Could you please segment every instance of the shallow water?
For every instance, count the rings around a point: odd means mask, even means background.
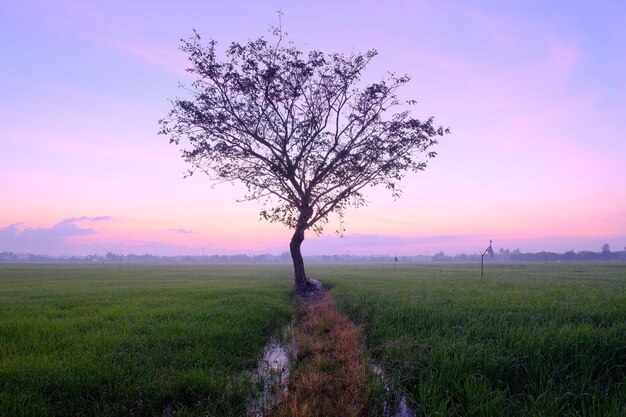
[[[387,394],[383,403],[383,417],[416,417],[416,413],[410,407],[407,401],[406,395],[402,394],[394,388],[393,381],[388,378],[381,366],[374,364],[371,367],[374,374],[378,376],[383,383],[385,387]]]
[[[288,393],[289,363],[286,345],[275,341],[270,341],[265,347],[262,356],[256,369],[253,374],[253,381],[258,390],[258,395],[252,402],[249,408],[248,415],[252,417],[263,417],[265,413],[277,405]]]

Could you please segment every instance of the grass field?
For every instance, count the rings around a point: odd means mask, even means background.
[[[251,390],[246,371],[254,368],[265,343],[291,320],[293,310],[288,297],[291,284],[290,267],[140,267],[14,266],[0,265],[0,416],[124,416],[181,415],[242,416],[246,411],[246,400]]]
[[[310,268],[310,274],[331,285],[339,307],[355,321],[365,327],[371,359],[382,365],[421,416],[626,416],[626,265],[554,265],[488,265],[485,278],[479,277],[479,267],[449,265],[399,266],[394,274],[392,266],[318,267]]]
[[[243,416],[252,390],[247,371],[254,368],[265,343],[291,321],[294,309],[288,298],[292,283],[290,266],[179,266],[145,267],[0,265],[0,416],[150,416],[154,415]],[[626,408],[626,265],[547,265],[488,265],[483,280],[476,265],[399,265],[395,274],[391,265],[337,266],[309,265],[309,274],[329,285],[340,309],[364,327],[369,357],[383,368],[421,416],[625,416]]]

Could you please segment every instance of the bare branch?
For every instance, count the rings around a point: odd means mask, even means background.
[[[271,222],[280,222],[294,229],[291,249],[295,267],[300,245],[308,228],[320,234],[333,213],[342,218],[345,208],[366,205],[363,190],[366,186],[385,185],[395,198],[401,193],[398,185],[407,171],[425,170],[427,160],[437,155],[431,149],[448,130],[434,126],[432,117],[422,121],[411,117],[408,111],[395,111],[400,104],[395,92],[409,81],[408,77],[390,75],[376,83],[360,87],[360,76],[375,55],[375,51],[347,56],[311,51],[306,54],[285,41],[285,35],[280,27],[274,31],[274,43],[261,38],[242,44],[234,42],[226,50],[226,59],[218,60],[215,50],[217,43],[212,40],[203,46],[198,35],[183,43],[181,49],[188,54],[191,67],[188,71],[197,77],[185,90],[192,98],[188,100],[174,99],[170,113],[160,123],[160,133],[170,137],[170,142],[181,147],[183,158],[192,165],[192,170],[204,171],[213,181],[240,181],[248,190],[242,200],[261,200],[265,205],[259,216]],[[296,276],[305,270],[296,267]]]

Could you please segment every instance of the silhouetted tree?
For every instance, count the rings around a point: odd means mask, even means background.
[[[433,119],[419,120],[412,117],[406,107],[416,101],[401,103],[395,92],[409,81],[409,77],[390,74],[380,81],[362,88],[358,87],[361,74],[377,53],[373,51],[346,56],[336,53],[327,55],[315,50],[306,54],[291,44],[283,45],[284,33],[275,28],[273,43],[261,38],[242,44],[234,42],[226,49],[224,59],[218,57],[215,39],[203,45],[197,33],[180,47],[188,55],[195,81],[187,88],[190,98],[173,100],[171,112],[161,122],[161,133],[170,136],[170,142],[183,147],[182,157],[193,166],[188,172],[202,171],[216,181],[241,181],[247,190],[243,200],[262,200],[265,204],[260,216],[268,221],[283,223],[293,230],[290,247],[297,287],[307,280],[300,247],[309,228],[320,234],[332,213],[341,217],[348,206],[365,206],[364,186],[383,184],[396,197],[400,195],[398,183],[408,171],[425,170],[427,159],[437,155],[429,149],[449,130],[433,126]]]
[[[570,250],[570,251],[565,252],[562,257],[564,261],[572,261],[576,260],[577,255],[575,251],[574,250]]]
[[[443,251],[440,251],[433,255],[431,259],[432,262],[446,262],[451,260],[451,257],[446,255]]]

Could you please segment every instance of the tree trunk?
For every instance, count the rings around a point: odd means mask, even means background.
[[[306,276],[305,272],[304,263],[301,251],[301,245],[304,240],[304,230],[296,229],[292,238],[290,242],[290,251],[293,263],[294,269],[294,276],[295,286],[298,290],[306,280]]]

